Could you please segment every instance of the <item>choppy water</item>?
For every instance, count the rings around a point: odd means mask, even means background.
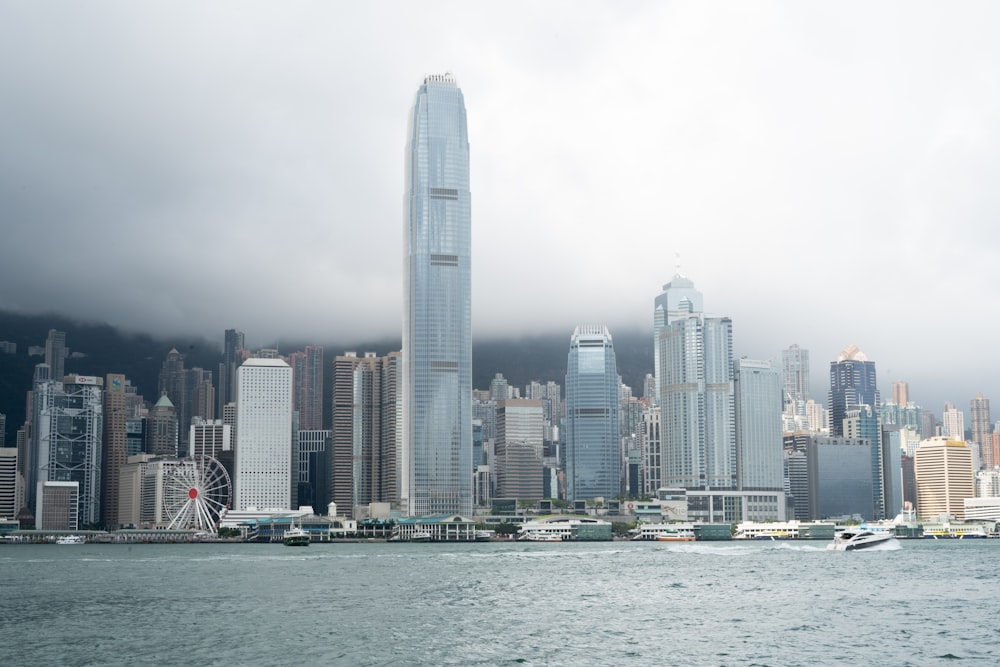
[[[277,545],[0,546],[0,663],[7,665],[823,665],[835,664],[954,665],[957,659],[987,666],[1000,663],[1000,589],[997,578],[1000,541],[938,542],[912,540],[896,551],[828,552],[822,542],[660,544],[656,543],[491,544],[334,544],[292,549]]]

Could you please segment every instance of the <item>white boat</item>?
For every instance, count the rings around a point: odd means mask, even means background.
[[[300,527],[294,526],[284,532],[283,539],[283,544],[286,546],[309,546],[311,540],[310,533],[302,528]]]
[[[432,541],[432,536],[430,532],[426,531],[414,531],[410,539],[411,542],[428,542]]]
[[[697,539],[693,530],[676,528],[671,527],[664,530],[655,536],[655,541],[682,542],[692,542]]]
[[[846,529],[834,536],[834,541],[826,547],[831,550],[842,551],[852,551],[881,546],[898,545],[898,541],[892,533],[887,531],[873,531],[866,528],[858,528],[856,529]]]
[[[475,541],[480,542],[485,542],[492,541],[495,531],[491,530],[476,530],[474,536]]]
[[[68,535],[57,538],[56,543],[60,545],[68,545],[85,544],[87,540],[83,537],[78,535]]]
[[[561,535],[553,533],[530,533],[521,538],[525,541],[540,542],[562,542],[563,540]]]
[[[567,541],[582,539],[587,540],[600,539],[611,540],[611,523],[604,520],[590,517],[569,515],[558,515],[549,517],[543,517],[526,522],[519,529],[516,539],[527,541],[542,541],[546,542]],[[538,539],[551,536],[555,539]]]

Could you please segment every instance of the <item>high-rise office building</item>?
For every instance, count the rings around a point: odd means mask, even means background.
[[[779,491],[783,489],[783,436],[781,422],[783,400],[781,374],[767,361],[760,361],[743,358],[735,361],[735,374],[738,484],[741,490],[758,490]]]
[[[101,496],[101,463],[104,410],[102,395],[103,380],[97,377],[69,375],[62,381],[44,381],[37,384],[34,391],[32,432],[33,466],[27,492],[34,486],[34,496],[28,500],[34,503],[36,519],[42,515],[41,507],[45,485],[49,483],[53,498],[72,498],[72,505],[77,510],[76,527],[98,524],[102,519],[100,510]],[[69,484],[75,485],[73,491],[69,492]]]
[[[505,399],[499,402],[497,414],[497,438],[495,448],[495,475],[496,497],[501,498],[525,500],[537,500],[543,498],[543,445],[544,425],[542,401],[529,399]]]
[[[294,391],[294,408],[299,414],[299,430],[323,430],[323,396],[324,392],[323,373],[324,354],[322,346],[310,345],[305,347],[304,351],[292,353],[287,360],[293,369]]]
[[[954,404],[950,402],[946,402],[943,410],[941,423],[942,427],[941,435],[954,440],[965,440],[965,426],[964,413],[956,408]]]
[[[215,390],[212,380],[212,372],[196,367],[185,371],[186,391],[186,398],[189,404],[188,413],[192,421],[195,417],[205,420],[214,420],[216,405]]]
[[[948,439],[944,435],[921,441],[914,455],[914,468],[916,481],[919,519],[936,520],[943,514],[951,516],[960,521],[965,519],[964,499],[975,497],[975,478],[972,451],[964,441]]]
[[[182,451],[186,450],[188,438],[188,428],[190,424],[190,402],[188,398],[188,379],[184,364],[184,357],[173,347],[168,353],[161,368],[158,379],[158,394],[167,396],[175,408],[178,424],[178,437],[179,445]]]
[[[235,402],[236,398],[236,370],[244,358],[242,353],[245,348],[244,332],[233,329],[227,329],[224,334],[223,360],[219,365],[219,376],[217,398],[217,414],[221,416],[227,404]]]
[[[663,286],[663,292],[654,299],[653,333],[654,345],[654,374],[655,380],[656,402],[660,403],[661,397],[663,353],[661,337],[664,328],[674,319],[679,316],[684,316],[692,312],[701,312],[703,308],[703,296],[695,287],[691,280],[677,273],[673,276],[672,280]]]
[[[792,413],[804,415],[805,403],[810,400],[810,370],[809,351],[794,344],[782,351],[782,366],[784,382],[784,400],[787,401]]]
[[[234,509],[243,511],[251,507],[262,509],[291,509],[293,438],[292,407],[292,369],[283,360],[250,358],[238,368],[237,401],[237,439],[235,463],[235,485]]]
[[[355,516],[355,508],[375,502],[399,503],[398,472],[400,442],[398,425],[399,417],[398,352],[381,357],[369,351],[360,357],[351,351],[334,359],[332,449],[330,478],[332,499],[345,516]]]
[[[65,345],[66,341],[65,333],[52,329],[48,333],[45,345],[45,362],[49,367],[51,372],[49,377],[54,380],[61,382],[65,374],[65,360],[68,354],[68,351]]]
[[[18,449],[13,447],[0,447],[0,518],[14,518],[23,505],[23,489],[20,475],[18,471],[17,461]]]
[[[102,463],[102,506],[103,524],[108,530],[117,529],[120,480],[120,469],[127,463],[128,451],[128,443],[126,399],[126,380],[123,374],[109,374],[105,377],[103,442]]]
[[[179,426],[176,408],[166,394],[162,394],[157,402],[149,412],[146,421],[146,441],[145,452],[157,456],[176,457],[187,450],[180,449],[179,440]]]
[[[971,417],[972,441],[979,445],[981,458],[981,463],[984,468],[991,468],[998,464],[993,457],[991,432],[992,428],[989,399],[983,397],[982,393],[977,393],[976,397],[971,401]]]
[[[452,75],[428,75],[418,90],[410,118],[406,168],[406,217],[404,262],[403,375],[403,420],[405,473],[402,492],[408,514],[418,516],[439,513],[471,514],[473,504],[472,461],[471,219],[469,180],[469,148],[464,98]]]
[[[873,497],[872,501],[873,513],[870,517],[879,520],[886,519],[887,460],[891,460],[883,446],[879,414],[870,405],[864,404],[849,409],[843,421],[843,435],[847,438],[867,442],[870,446],[870,472]],[[893,486],[889,478],[889,489]],[[895,457],[898,463],[898,451]]]
[[[598,497],[613,498],[621,492],[621,459],[619,433],[619,380],[612,337],[607,328],[602,326],[580,326],[575,330],[570,342],[565,389],[566,393],[566,491],[568,500],[583,500]]]
[[[848,345],[830,366],[830,388],[828,396],[830,431],[831,435],[844,435],[843,421],[848,410],[854,409],[861,405],[868,405],[878,412],[882,406],[877,385],[875,363],[868,360],[865,354],[854,345]]]
[[[663,435],[663,486],[672,488],[701,489],[737,489],[737,475],[732,330],[731,318],[707,315],[694,309],[697,302],[681,300],[680,308],[691,308],[688,312],[677,312],[660,333],[661,374],[660,381],[660,400]]]
[[[906,406],[909,400],[908,397],[908,382],[900,380],[893,383],[892,387],[893,403],[901,407]]]

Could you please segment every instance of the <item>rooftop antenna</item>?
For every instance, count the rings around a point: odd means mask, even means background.
[[[675,256],[676,264],[675,266],[677,275],[681,275],[681,267],[680,254],[679,252],[675,252]]]

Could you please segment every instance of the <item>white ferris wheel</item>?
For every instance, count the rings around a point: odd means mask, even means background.
[[[180,460],[164,484],[163,508],[169,520],[168,529],[181,529],[216,530],[221,516],[230,505],[232,498],[232,487],[229,475],[219,461],[212,457],[199,455]]]

